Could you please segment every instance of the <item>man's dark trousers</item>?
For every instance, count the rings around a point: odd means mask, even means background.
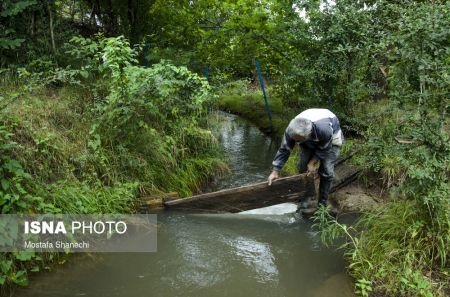
[[[300,144],[300,150],[299,155],[300,159],[298,165],[298,169],[299,173],[303,173],[307,172],[307,165],[313,157],[317,158],[320,162],[320,165],[318,171],[320,177],[319,194],[319,205],[323,205],[326,206],[328,199],[330,188],[335,175],[334,170],[335,165],[337,160],[339,156],[340,147],[333,145],[328,150],[324,150],[319,153],[321,154],[316,154],[315,150]]]

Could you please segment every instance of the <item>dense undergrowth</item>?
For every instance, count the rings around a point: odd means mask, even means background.
[[[174,190],[184,196],[199,190],[211,177],[225,169],[216,141],[207,127],[207,102],[210,98],[209,87],[206,81],[183,67],[176,67],[165,61],[148,68],[136,66],[135,53],[124,38],[104,38],[100,36],[95,39],[74,38],[66,50],[73,66],[62,69],[50,64],[38,63],[18,70],[21,79],[11,72],[2,72],[2,82],[0,137],[1,213],[132,213],[138,196]],[[65,256],[54,254],[41,254],[29,252],[0,254],[0,284],[27,285],[30,272],[48,268],[47,263]]]

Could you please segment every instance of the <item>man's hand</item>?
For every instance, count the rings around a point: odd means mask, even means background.
[[[270,186],[274,180],[278,179],[279,177],[279,172],[275,170],[274,169],[268,178],[268,185]]]
[[[307,176],[313,176],[315,177],[317,173],[316,167],[317,161],[318,160],[313,159],[307,164]]]

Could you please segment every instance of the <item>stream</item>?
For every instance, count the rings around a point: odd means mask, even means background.
[[[318,237],[311,227],[312,223],[295,213],[296,205],[288,203],[236,214],[195,214],[166,212],[158,215],[158,251],[154,253],[110,253],[73,256],[70,263],[55,268],[50,272],[41,273],[33,277],[29,287],[16,289],[13,296],[24,297],[36,296],[61,297],[89,296],[98,297],[187,296],[198,297],[246,296],[269,296],[342,297],[353,296],[352,282],[345,272],[345,264],[341,252],[321,246]],[[217,190],[265,180],[270,172],[271,162],[279,145],[260,132],[258,128],[237,116],[221,113],[213,116],[215,134],[224,148],[232,173],[213,181],[208,190]]]

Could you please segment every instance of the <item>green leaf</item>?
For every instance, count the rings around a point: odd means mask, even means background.
[[[26,251],[22,251],[15,255],[15,258],[20,261],[28,261],[32,259],[35,254],[34,252]]]
[[[1,185],[4,191],[5,189],[5,191],[8,190],[10,188],[10,184],[8,180],[4,179],[1,180]]]
[[[4,260],[0,262],[0,266],[2,273],[7,274],[11,269],[12,265],[12,261],[10,260]]]
[[[6,276],[4,275],[0,275],[0,285],[3,285],[4,284],[6,280]]]
[[[13,283],[14,283],[20,286],[27,286],[28,284],[28,279],[27,275],[26,270],[20,270],[14,274],[12,278]]]
[[[22,12],[28,7],[37,3],[35,0],[24,0],[26,1],[21,0],[23,1],[19,1],[16,3],[6,3],[6,5],[2,5],[3,10],[0,14],[0,16],[5,17],[9,17],[14,16]]]
[[[83,70],[79,72],[82,77],[86,79],[89,77],[89,72],[85,71],[84,72]]]
[[[33,272],[39,272],[40,271],[40,267],[39,266],[35,266],[31,268],[30,271]]]

